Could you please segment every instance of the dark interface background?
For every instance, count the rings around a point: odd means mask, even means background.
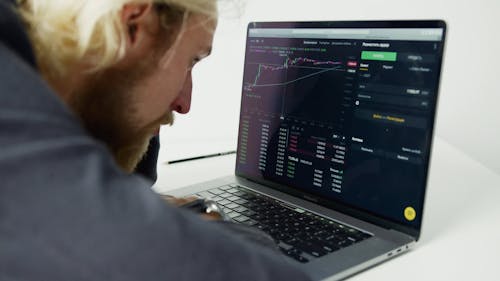
[[[237,173],[255,178],[261,178],[345,204],[412,227],[419,227],[427,167],[439,75],[442,41],[415,41],[273,38],[249,37],[247,43],[238,147]]]

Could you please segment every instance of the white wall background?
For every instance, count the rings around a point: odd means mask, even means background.
[[[395,0],[350,0],[346,1],[330,0],[249,0],[243,2],[236,0],[223,0],[220,23],[215,38],[213,55],[195,68],[192,109],[189,115],[177,116],[176,124],[171,128],[162,128],[162,149],[160,153],[160,161],[171,160],[193,155],[204,154],[235,149],[238,123],[243,65],[246,25],[249,21],[338,20],[419,19],[444,19],[448,24],[448,33],[440,92],[436,134],[500,175],[500,131],[500,0],[423,0],[417,1]],[[236,8],[240,3],[246,4],[240,9]]]

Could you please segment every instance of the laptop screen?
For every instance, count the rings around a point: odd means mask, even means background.
[[[287,191],[303,194],[308,198],[317,198],[321,201],[348,207],[411,228],[420,229],[444,41],[444,23],[437,21],[413,22],[320,22],[298,23],[250,23],[248,29],[242,95],[236,174],[258,181],[278,184]]]

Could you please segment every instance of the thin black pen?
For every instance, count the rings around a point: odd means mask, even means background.
[[[232,150],[234,151],[230,151],[217,153],[205,155],[192,157],[188,158],[180,159],[177,160],[167,161],[166,164],[172,164],[184,162],[188,161],[201,159],[228,155],[236,153],[236,151]]]

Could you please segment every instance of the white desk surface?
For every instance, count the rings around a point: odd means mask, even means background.
[[[403,255],[356,275],[349,280],[489,280],[500,280],[500,176],[494,173],[440,138],[436,138],[434,144],[427,196],[424,213],[422,235],[415,249]],[[154,189],[162,194],[176,188],[224,176],[234,173],[235,155],[226,156],[186,162],[170,165],[158,165],[159,179]]]

